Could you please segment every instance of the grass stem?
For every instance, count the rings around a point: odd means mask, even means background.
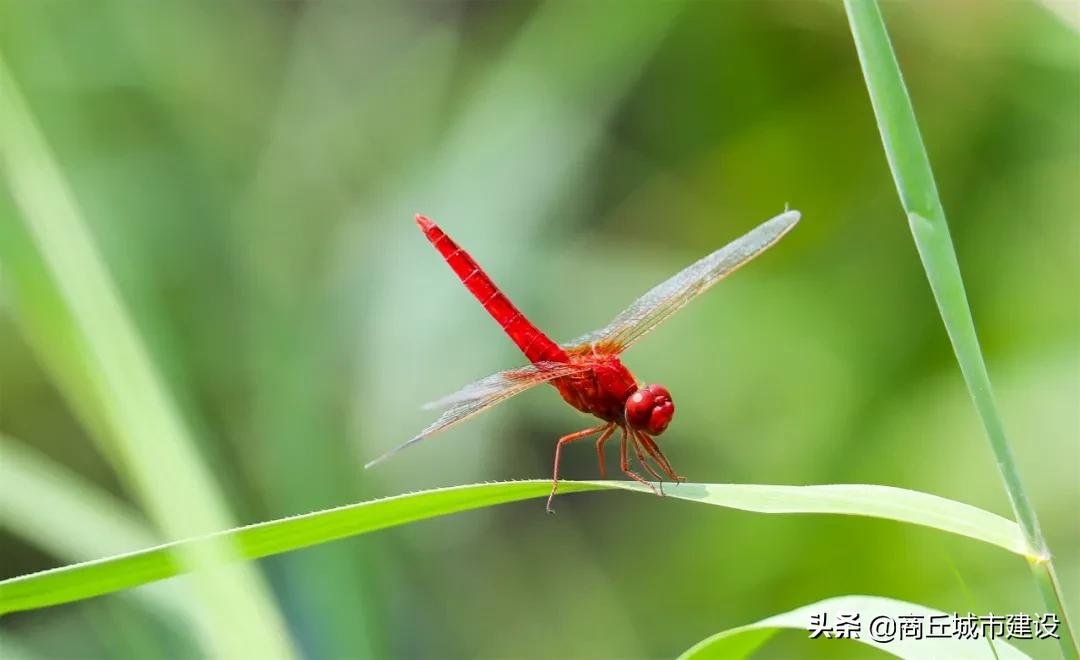
[[[924,268],[969,392],[986,432],[1017,520],[1037,557],[1030,562],[1045,606],[1060,618],[1060,646],[1064,658],[1075,659],[1080,656],[1049,551],[1040,529],[1036,513],[1026,493],[994,399],[987,369],[981,350],[948,226],[910,98],[876,0],[845,0],[845,7],[890,168]]]

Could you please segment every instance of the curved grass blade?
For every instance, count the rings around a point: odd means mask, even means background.
[[[424,519],[514,501],[548,496],[550,481],[530,480],[449,487],[369,501],[229,530],[208,536],[180,541],[130,553],[28,575],[0,582],[0,613],[44,607],[109,593],[182,574],[185,567],[176,560],[176,552],[209,543],[228,543],[239,558],[251,560]],[[670,497],[730,508],[763,513],[804,513],[856,515],[908,522],[974,538],[1025,556],[1030,552],[1018,525],[993,513],[933,495],[884,486],[860,485],[793,486],[685,483],[671,489]],[[637,483],[612,481],[561,481],[562,493],[601,490],[628,490],[652,494]]]
[[[758,513],[777,514],[827,514],[863,516],[904,522],[938,529],[993,544],[1025,557],[1032,558],[1032,552],[1017,524],[991,512],[963,503],[922,492],[881,485],[842,484],[798,486],[743,484],[700,484],[684,483],[666,490],[666,496]],[[644,492],[652,492],[635,482],[591,482]]]
[[[137,512],[108,492],[24,444],[0,433],[0,523],[0,527],[64,561],[78,562],[152,546],[160,541]],[[203,641],[210,634],[186,584],[153,584],[133,591],[132,595],[167,621],[176,623],[191,636],[193,643]]]
[[[1021,480],[1014,456],[995,402],[987,368],[981,351],[956,254],[927,153],[909,96],[878,5],[874,0],[845,0],[846,11],[888,162],[925,271],[970,395],[984,427],[1015,514],[1038,560],[1030,564],[1044,602],[1062,620],[1061,650],[1065,658],[1079,658],[1080,654],[1064,604],[1061,588],[1034,510]]]
[[[869,633],[869,624],[875,617],[886,616],[895,621],[901,616],[916,615],[926,622],[932,616],[952,616],[924,606],[887,598],[859,595],[848,595],[823,600],[743,626],[723,631],[701,641],[680,655],[678,660],[701,660],[746,658],[778,632],[785,629],[812,630],[811,616],[824,615],[826,626],[835,623],[838,614],[858,614],[861,630],[859,637],[851,641],[868,645],[902,658],[916,660],[927,658],[949,658],[957,660],[1021,660],[1030,657],[1001,640],[937,638],[915,639],[895,639],[891,641],[874,641]],[[806,643],[824,645],[839,643],[838,640],[818,638]]]

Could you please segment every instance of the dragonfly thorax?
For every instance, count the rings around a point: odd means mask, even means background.
[[[571,361],[588,366],[587,370],[553,381],[563,398],[575,408],[604,420],[622,422],[625,410],[625,402],[638,388],[636,380],[616,356],[594,356],[590,354],[571,354]]]
[[[628,425],[654,436],[662,433],[667,427],[674,415],[674,405],[669,391],[661,385],[651,384],[640,388],[627,398],[625,406],[625,419]]]

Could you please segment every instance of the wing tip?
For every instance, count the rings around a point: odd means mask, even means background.
[[[788,208],[785,204],[785,210],[780,214],[766,221],[750,232],[751,234],[760,233],[772,237],[767,241],[770,246],[790,231],[797,225],[801,218],[801,212],[797,210]]]
[[[785,211],[776,217],[779,219],[784,219],[784,224],[794,225],[800,221],[801,217],[801,212],[795,209],[790,209],[785,204]]]
[[[383,462],[391,456],[393,450],[390,451],[374,459],[367,462],[363,467],[366,470],[371,468]]]
[[[423,439],[424,435],[421,434],[416,436],[405,442],[391,449],[380,456],[368,462],[363,466],[365,470],[369,469],[387,460],[400,451],[417,442]]]

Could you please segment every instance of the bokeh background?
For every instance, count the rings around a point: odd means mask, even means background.
[[[0,6],[0,55],[52,151],[131,318],[235,522],[249,523],[421,488],[548,475],[554,439],[586,423],[550,390],[538,389],[365,473],[360,465],[431,421],[418,405],[522,359],[417,232],[410,216],[420,210],[440,222],[543,329],[564,340],[601,325],[641,292],[790,204],[805,219],[777,248],[679,313],[625,356],[637,376],[670,387],[679,413],[662,441],[671,461],[693,481],[802,484],[864,481],[928,491],[1010,515],[991,453],[964,388],[893,188],[842,8],[834,2],[397,2],[161,3],[109,0],[95,3],[9,1]],[[830,517],[763,516],[626,493],[559,497],[555,517],[530,501],[428,521],[294,553],[257,563],[294,643],[305,657],[670,657],[714,632],[835,595],[863,592],[976,613],[1044,610],[1023,561],[997,548],[902,524]],[[1003,415],[1075,614],[1080,616],[1080,452],[1080,233],[1076,210],[1080,154],[1080,56],[1066,6],[996,0],[987,2],[885,3],[884,10],[930,152]],[[39,463],[90,506],[155,537],[88,394],[66,316],[6,182],[0,190],[0,390],[6,459]],[[175,608],[188,578],[161,586],[8,617],[0,625],[6,650],[32,657],[187,657],[207,652],[203,638]],[[42,496],[26,511],[9,506],[0,542],[0,578],[106,554],[124,539],[96,537],[77,512]],[[788,632],[760,651],[762,658],[866,656],[867,648]],[[566,452],[567,477],[594,478],[594,453],[585,445]],[[155,479],[185,502],[185,484],[163,463]]]

